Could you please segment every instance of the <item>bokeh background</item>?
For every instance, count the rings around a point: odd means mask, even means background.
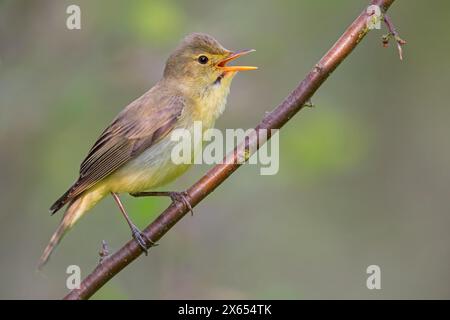
[[[395,45],[383,50],[380,39],[385,30],[372,32],[317,92],[313,100],[317,108],[302,110],[280,133],[280,172],[275,176],[260,176],[258,166],[244,166],[211,195],[161,240],[159,246],[124,270],[95,295],[96,299],[237,298],[249,299],[364,298],[450,298],[450,105],[450,40],[450,2],[408,0],[394,3],[390,14],[407,43],[404,62],[399,61]],[[95,139],[120,109],[153,85],[160,77],[167,57],[183,36],[195,30],[212,34],[230,49],[254,47],[257,51],[241,61],[261,67],[257,72],[239,74],[233,84],[227,110],[217,124],[219,128],[251,128],[291,91],[369,1],[362,0],[208,1],[139,0],[123,1],[32,1],[2,0],[0,8],[0,298],[61,298],[66,292],[66,268],[70,264],[80,265],[84,277],[95,267],[102,239],[115,251],[130,238],[129,229],[110,197],[99,204],[66,236],[43,272],[36,272],[36,262],[62,215],[50,216],[47,208],[77,178],[78,166]],[[125,206],[142,229],[170,202],[166,199],[133,199],[124,195]],[[66,28],[66,7],[72,3],[82,6],[82,30],[72,32]],[[169,187],[174,190],[184,190],[207,170],[208,166],[197,166]],[[366,268],[373,264],[381,266],[381,290],[366,289]]]

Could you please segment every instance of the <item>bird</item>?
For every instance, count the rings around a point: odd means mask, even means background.
[[[136,197],[147,196],[169,196],[174,203],[181,202],[192,212],[192,208],[186,196],[186,192],[166,191],[151,191],[172,181],[184,173],[192,165],[188,163],[175,163],[171,159],[171,151],[175,143],[169,136],[177,129],[193,130],[194,122],[201,121],[203,131],[214,127],[216,120],[224,111],[232,80],[239,71],[254,70],[258,67],[226,65],[230,61],[254,51],[253,49],[233,51],[226,49],[213,37],[204,33],[193,33],[186,36],[166,61],[162,77],[151,89],[125,107],[113,120],[100,135],[81,164],[78,179],[49,209],[52,215],[67,205],[64,215],[39,260],[39,270],[46,264],[55,248],[66,233],[83,215],[105,197],[111,195],[131,230],[132,236],[145,253],[154,242],[143,234],[132,221],[122,203],[119,194],[129,194]],[[196,150],[202,146],[198,144],[191,147]]]

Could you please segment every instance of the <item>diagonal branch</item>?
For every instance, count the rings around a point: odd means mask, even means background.
[[[267,129],[269,134],[271,129],[279,129],[300,110],[304,107],[316,91],[341,62],[348,56],[368,32],[366,22],[370,17],[365,9],[348,28],[340,38],[315,66],[301,83],[281,103],[275,110],[268,114],[264,118],[256,127],[256,131]],[[139,256],[142,252],[138,244],[134,241],[128,241],[122,248],[99,264],[92,273],[83,280],[79,289],[72,290],[64,299],[87,299],[99,290],[102,286]],[[192,207],[196,205],[212,192],[234,172],[240,167],[241,150],[239,146],[227,156],[228,160],[225,164],[218,164],[211,169],[198,181],[187,190],[187,198],[190,202]],[[189,211],[188,207],[182,204],[176,205],[172,204],[142,232],[155,242],[160,239]],[[395,0],[372,0],[370,4],[379,6],[384,14]],[[245,147],[259,146],[256,136],[250,136],[245,141]]]

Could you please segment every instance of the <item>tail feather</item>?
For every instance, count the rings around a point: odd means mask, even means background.
[[[50,210],[51,214],[53,214],[57,212],[59,210],[67,203],[70,201],[71,201],[71,195],[73,188],[73,186],[68,190],[57,200],[55,202],[51,207]]]
[[[58,204],[61,200],[61,203],[65,201],[70,203],[69,204],[57,229],[51,238],[40,259],[38,267],[40,269],[44,266],[49,259],[49,257],[64,235],[78,220],[84,214],[109,193],[108,189],[101,185],[88,190],[75,197],[70,200],[62,200],[64,196],[59,199],[53,207],[62,207]],[[71,188],[66,194],[70,193]],[[68,197],[74,197],[69,195]]]
[[[82,204],[84,196],[81,196],[71,201],[57,229],[54,233],[39,260],[38,268],[40,269],[46,264],[49,259],[51,254],[62,238],[65,234],[75,223],[83,214],[86,210]]]

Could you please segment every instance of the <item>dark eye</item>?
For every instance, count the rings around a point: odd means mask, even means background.
[[[208,61],[209,60],[208,57],[204,56],[206,55],[202,55],[198,57],[198,62],[201,64],[206,64]]]

